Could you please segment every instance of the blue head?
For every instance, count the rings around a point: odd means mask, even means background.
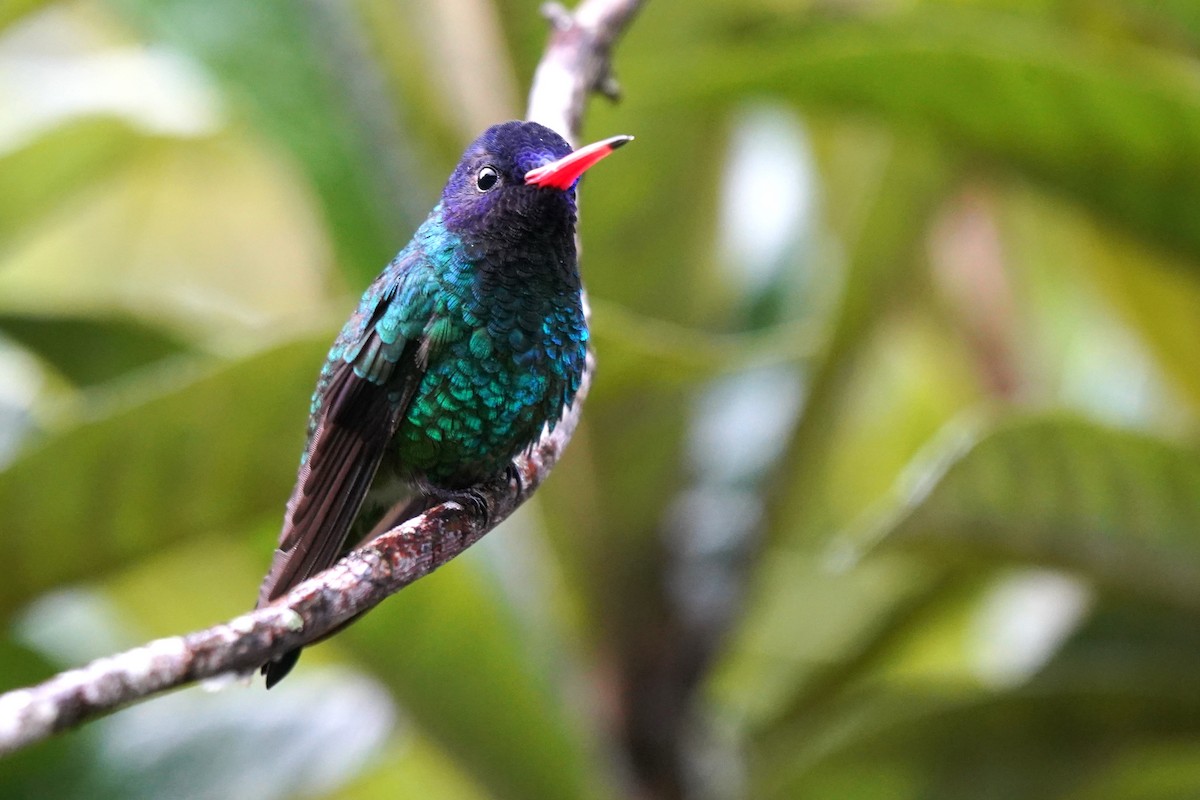
[[[575,186],[584,171],[632,137],[616,137],[573,151],[568,143],[553,130],[534,122],[512,121],[492,126],[469,146],[449,180],[442,194],[443,219],[448,228],[469,240],[504,243],[573,236],[575,216]]]

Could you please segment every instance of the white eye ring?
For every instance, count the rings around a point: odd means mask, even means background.
[[[492,166],[485,166],[478,172],[476,183],[479,190],[485,192],[493,188],[499,181],[499,174]]]

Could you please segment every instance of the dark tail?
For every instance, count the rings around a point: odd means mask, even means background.
[[[418,495],[400,501],[382,517],[373,530],[356,546],[360,547],[381,533],[394,527],[424,511],[437,502],[434,498]],[[264,582],[256,608],[261,608],[285,593],[287,589],[299,582],[295,577],[287,583],[280,583],[278,571],[282,565],[286,565],[288,553],[278,550],[272,568]],[[301,648],[297,648],[281,655],[264,664],[260,669],[266,680],[266,688],[270,689],[290,673],[300,657]],[[358,619],[359,613],[316,641],[320,641],[335,634]]]
[[[261,667],[261,673],[266,677],[266,688],[270,689],[288,675],[298,661],[301,653],[301,648],[295,648],[268,662]]]

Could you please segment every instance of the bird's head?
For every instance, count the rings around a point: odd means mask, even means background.
[[[633,137],[617,136],[574,150],[557,132],[535,122],[513,121],[492,126],[469,146],[449,180],[442,194],[443,213],[448,226],[461,233],[491,235],[506,239],[539,230],[557,233],[564,225],[569,230],[575,218],[575,186],[582,173]]]

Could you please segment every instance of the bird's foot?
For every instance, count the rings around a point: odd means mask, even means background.
[[[452,502],[458,505],[473,516],[480,517],[486,525],[490,524],[491,512],[491,507],[485,485],[481,485],[458,489],[434,488],[427,490],[428,503],[427,508],[444,503]]]
[[[515,484],[517,491],[517,496],[519,497],[524,494],[526,488],[524,479],[516,462],[510,462],[505,469],[505,481],[510,488]]]

